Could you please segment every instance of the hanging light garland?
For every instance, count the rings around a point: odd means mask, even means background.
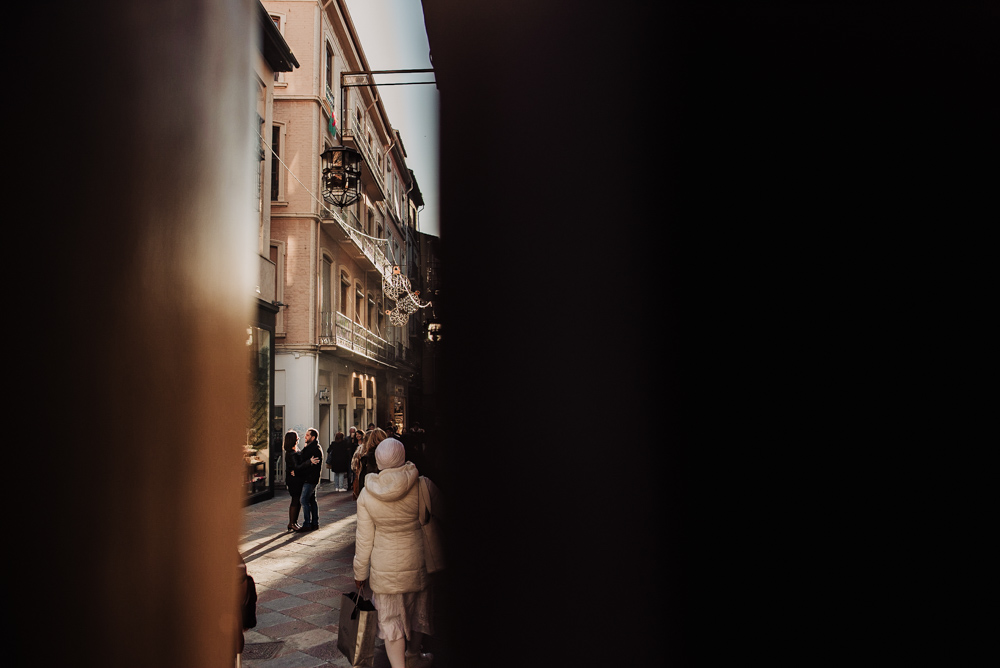
[[[420,291],[412,289],[408,278],[401,273],[399,265],[393,265],[392,274],[388,277],[383,276],[383,295],[396,302],[394,309],[384,311],[389,317],[390,324],[400,327],[406,325],[410,314],[431,305],[431,301],[421,301],[419,297]]]

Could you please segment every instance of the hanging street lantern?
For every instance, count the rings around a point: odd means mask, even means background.
[[[346,146],[336,146],[328,148],[321,154],[323,183],[323,196],[325,201],[339,207],[349,206],[360,199],[361,153],[353,148]]]

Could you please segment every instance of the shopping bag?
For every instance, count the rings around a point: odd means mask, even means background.
[[[418,519],[422,529],[425,564],[425,568],[428,573],[433,573],[444,569],[444,552],[442,544],[441,527],[438,520],[442,515],[440,497],[436,486],[424,476],[420,476],[418,480]],[[436,498],[437,502],[432,506],[432,497]]]
[[[372,602],[363,598],[359,592],[342,592],[337,647],[350,661],[352,666],[372,668],[374,664],[375,642],[377,630],[377,612]]]

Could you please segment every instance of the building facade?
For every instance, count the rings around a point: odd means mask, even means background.
[[[409,422],[410,391],[420,363],[411,338],[412,326],[392,326],[389,313],[396,304],[383,293],[383,279],[392,276],[395,265],[407,276],[415,253],[406,226],[416,226],[417,211],[410,197],[415,180],[405,162],[405,150],[373,86],[345,86],[340,74],[370,70],[347,8],[343,1],[263,0],[273,23],[302,62],[293,72],[278,73],[274,82],[274,115],[269,128],[271,155],[269,257],[275,268],[275,369],[274,396],[277,431],[317,429],[324,452],[338,431]],[[323,200],[323,152],[338,145],[357,149],[362,159],[359,200],[343,208]]]
[[[272,162],[268,158],[268,130],[274,122],[274,81],[299,66],[297,60],[264,7],[258,2],[255,8],[259,49],[255,51],[253,88],[255,108],[252,117],[257,138],[255,155],[251,158],[256,163],[254,197],[255,222],[257,229],[256,283],[253,287],[256,303],[255,317],[247,326],[247,337],[249,380],[249,401],[244,450],[245,477],[242,482],[250,502],[272,497],[276,461],[280,460],[280,430],[275,421],[274,384],[276,320],[279,310],[277,295],[277,267],[271,252],[270,207],[268,196],[268,186],[272,179]]]

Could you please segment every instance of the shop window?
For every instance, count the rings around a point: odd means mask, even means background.
[[[250,388],[246,427],[246,442],[244,446],[244,456],[245,472],[244,483],[245,493],[251,495],[267,491],[269,478],[271,427],[271,335],[269,331],[255,326],[250,326],[247,331],[248,335],[247,341],[249,381]]]

